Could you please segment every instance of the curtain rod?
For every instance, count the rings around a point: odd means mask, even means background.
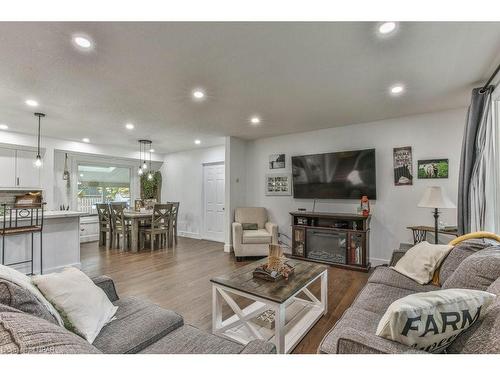
[[[498,73],[500,70],[500,64],[499,64],[484,86],[483,85],[482,89],[480,90],[484,92],[489,85]]]

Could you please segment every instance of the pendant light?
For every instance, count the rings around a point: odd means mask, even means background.
[[[149,151],[148,149],[149,157],[149,172],[147,177],[149,181],[153,180],[153,173],[151,169],[151,143],[147,146],[149,146]]]
[[[147,168],[151,169],[151,147],[152,141],[150,140],[139,140],[140,148],[140,159],[141,165],[139,166],[138,173],[141,176],[149,169]],[[150,171],[148,174],[148,179],[152,180],[152,174]],[[148,162],[149,160],[149,164],[148,166]]]
[[[35,161],[35,166],[39,169],[42,165],[42,160],[40,152],[40,148],[41,128],[41,118],[46,116],[45,115],[44,113],[37,112],[33,114],[37,117],[38,117],[38,125],[37,144],[37,153]]]

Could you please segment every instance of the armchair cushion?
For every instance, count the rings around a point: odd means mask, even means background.
[[[245,244],[267,244],[272,242],[272,235],[265,229],[259,229],[257,230],[243,230],[243,238],[242,243]]]
[[[263,229],[268,219],[267,210],[263,207],[242,207],[235,209],[235,222],[242,223],[257,223],[259,229]]]

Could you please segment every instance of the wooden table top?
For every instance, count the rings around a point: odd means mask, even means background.
[[[407,229],[423,231],[432,232],[434,232],[435,228],[430,226],[421,225],[419,226],[408,226]],[[444,230],[446,229],[438,229],[438,233],[443,234],[458,235],[458,230],[456,229]]]
[[[127,218],[149,218],[152,216],[153,212],[152,210],[144,212],[140,212],[132,210],[124,210],[124,216]]]
[[[212,278],[211,282],[275,302],[282,303],[286,301],[313,279],[320,275],[320,274],[328,269],[325,266],[315,263],[292,259],[287,259],[288,263],[294,265],[295,269],[294,274],[290,276],[288,280],[282,280],[275,282],[265,280],[253,277],[253,271],[261,264],[267,263],[267,258],[260,260],[239,268],[231,273],[224,275]]]

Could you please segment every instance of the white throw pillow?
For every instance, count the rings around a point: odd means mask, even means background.
[[[376,330],[376,335],[428,352],[441,352],[463,331],[481,318],[488,305],[492,303],[495,298],[494,294],[482,291],[465,289],[448,289],[414,294],[396,300],[390,305],[380,321]]]
[[[441,263],[454,246],[448,245],[431,244],[426,241],[423,241],[410,248],[397,263],[396,265],[391,268],[423,285],[429,283],[432,279],[434,273]]]
[[[61,314],[65,323],[66,328],[76,333],[84,338],[91,344],[104,326],[112,320],[118,307],[114,306],[109,300],[104,291],[93,283],[91,279],[78,269],[71,267],[65,268],[62,272],[43,275],[38,275],[33,277],[33,281],[44,295],[56,308]]]
[[[12,268],[4,265],[0,265],[0,278],[8,281],[18,286],[27,290],[46,308],[49,313],[53,316],[60,326],[64,326],[63,320],[60,315],[54,307],[44,296],[33,284],[31,278]]]

